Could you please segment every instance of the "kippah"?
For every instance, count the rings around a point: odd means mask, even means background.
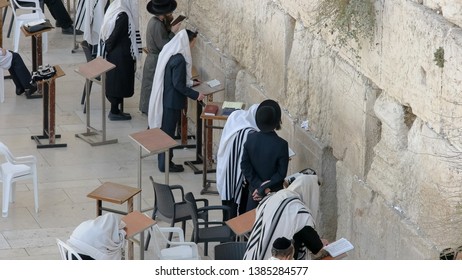
[[[273,243],[273,248],[279,250],[283,250],[288,249],[291,245],[292,244],[291,240],[288,239],[284,237],[279,237],[281,238],[277,238]]]

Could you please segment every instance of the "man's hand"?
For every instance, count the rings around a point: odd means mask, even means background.
[[[171,26],[171,31],[176,34],[180,28],[181,24],[181,22],[180,22],[176,24],[177,25]]]
[[[201,84],[202,82],[201,81],[197,79],[193,79],[193,87]]]
[[[252,197],[254,201],[258,201],[262,200],[262,197],[259,195],[258,190],[257,188],[252,194]]]
[[[2,56],[5,56],[7,52],[7,50],[2,48],[1,47],[1,52]]]
[[[201,92],[200,92],[198,97],[197,100],[197,101],[201,101],[205,98],[205,94]]]

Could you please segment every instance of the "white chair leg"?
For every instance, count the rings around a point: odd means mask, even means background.
[[[7,217],[8,215],[8,211],[10,195],[11,179],[12,178],[4,178],[7,176],[3,177],[3,190],[2,209],[2,217]]]
[[[16,186],[16,182],[13,182],[9,185],[11,185],[10,190],[10,201],[9,199],[10,203],[16,202],[15,201],[15,196]]]
[[[18,20],[16,23],[15,21],[14,32],[14,52],[18,52],[19,48],[20,31],[20,28],[22,24]]]
[[[33,180],[34,194],[35,212],[38,213],[39,206],[38,195],[38,180],[37,175],[36,166],[33,166]]]

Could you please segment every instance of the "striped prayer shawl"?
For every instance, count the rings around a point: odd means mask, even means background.
[[[129,24],[128,28],[129,30],[128,35],[131,41],[131,46],[130,50],[133,58],[135,60],[139,58],[142,51],[142,42],[139,27],[138,4],[138,0],[116,0],[111,3],[104,17],[104,20],[101,28],[98,55],[105,57],[106,52],[105,49],[105,42],[113,32],[116,20],[120,15],[122,13],[126,13],[129,20]]]
[[[221,190],[225,193],[221,196],[223,200],[233,200],[239,205],[241,200],[242,188],[244,177],[241,169],[240,164],[242,157],[244,144],[247,138],[248,133],[256,130],[250,127],[238,131],[232,144],[231,153],[229,157],[226,165],[225,180],[225,186]]]
[[[257,208],[256,219],[248,241],[244,258],[250,260],[264,260],[271,257],[271,250],[274,240],[279,237],[285,237],[291,240],[294,235],[304,227],[308,225],[314,228],[315,226],[314,220],[305,204],[301,200],[299,194],[291,190],[283,189],[264,198]]]

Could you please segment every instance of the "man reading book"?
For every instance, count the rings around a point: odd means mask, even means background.
[[[277,238],[283,236],[294,240],[294,249],[295,247],[294,259],[308,259],[307,249],[316,255],[324,246],[328,245],[328,241],[320,238],[315,228],[315,224],[317,209],[312,208],[317,204],[310,202],[319,200],[319,189],[318,180],[316,175],[302,175],[295,180],[288,188],[270,194],[257,206],[256,219],[248,243],[244,257],[245,260],[264,260],[271,257],[271,246]]]
[[[158,127],[173,138],[175,134],[176,126],[180,119],[180,111],[185,108],[187,97],[201,102],[205,97],[204,93],[197,92],[190,87],[198,83],[191,80],[191,73],[192,61],[190,48],[194,46],[195,40],[198,33],[183,29],[175,35],[171,41],[165,45],[159,55],[159,59],[157,64],[149,104],[148,117],[149,127],[154,128]],[[184,171],[184,167],[180,164],[174,164],[172,160],[173,156],[173,149],[170,149],[169,172],[180,172]],[[160,172],[165,172],[165,153],[158,153],[158,167]]]

